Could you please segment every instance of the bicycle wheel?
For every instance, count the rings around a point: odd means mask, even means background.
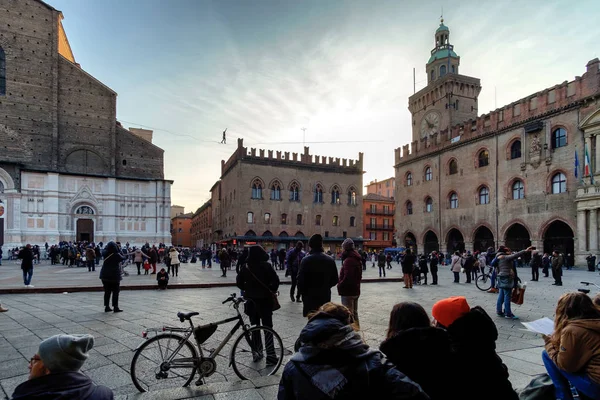
[[[236,340],[231,351],[231,363],[234,371],[240,379],[244,380],[257,377],[273,375],[280,367],[283,361],[283,355],[284,351],[282,341],[279,335],[271,328],[263,326],[255,326],[242,333]]]
[[[197,351],[190,341],[179,335],[168,333],[159,335],[148,340],[137,349],[131,363],[130,373],[133,383],[140,392],[178,387],[184,387],[190,384],[196,372],[195,362],[198,358]],[[173,354],[182,342],[182,346],[177,353]]]
[[[486,274],[481,274],[483,275],[478,276],[475,282],[478,289],[482,291],[486,291],[490,289],[492,284],[490,276]]]

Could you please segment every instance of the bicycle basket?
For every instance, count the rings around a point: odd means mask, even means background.
[[[200,326],[195,328],[194,331],[194,335],[198,343],[201,344],[208,340],[217,329],[217,325],[215,324],[210,324],[208,325]]]

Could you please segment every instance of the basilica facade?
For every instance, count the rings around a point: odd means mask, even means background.
[[[598,253],[598,208],[600,204],[600,190],[593,180],[593,174],[600,174],[600,143],[596,143],[596,134],[600,134],[600,60],[589,60],[583,75],[533,94],[481,116],[477,115],[479,94],[481,90],[480,79],[459,74],[460,59],[450,41],[450,30],[442,21],[434,36],[434,45],[426,66],[428,85],[409,98],[409,109],[412,115],[412,142],[395,150],[396,208],[396,238],[399,245],[409,244],[419,252],[466,250],[483,250],[504,245],[516,250],[532,245],[547,252],[557,250],[570,257],[572,262],[582,263],[588,253]]]
[[[164,179],[162,150],[151,143],[152,131],[127,131],[116,119],[116,93],[82,69],[75,59],[62,24],[63,14],[42,1],[0,0],[0,132],[0,244],[7,248],[27,244],[39,244],[81,240],[100,242],[114,240],[133,244],[154,243],[170,243],[169,221],[170,217],[170,191],[172,182]]]

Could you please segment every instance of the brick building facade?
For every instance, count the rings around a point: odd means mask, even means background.
[[[380,181],[375,180],[370,182],[369,184],[365,186],[366,190],[366,194],[372,193],[389,198],[393,198],[395,194],[395,176],[387,179]]]
[[[192,221],[193,213],[186,213],[184,214],[180,214],[171,219],[171,241],[173,246],[186,247],[193,247],[194,245],[192,237]]]
[[[212,244],[212,208],[211,201],[209,200],[199,208],[195,212],[192,217],[192,245],[199,248]]]
[[[365,243],[365,250],[377,250],[389,247],[393,247],[395,241],[394,234],[394,229],[395,202],[393,197],[390,198],[373,193],[369,193],[363,197],[363,236],[367,241]]]
[[[0,244],[11,247],[29,243],[55,243],[61,240],[120,241],[134,244],[170,242],[169,225],[170,190],[172,182],[163,179],[163,150],[125,129],[116,120],[116,93],[87,73],[76,63],[61,22],[63,14],[40,0],[0,0],[0,150],[0,205],[5,211],[0,224]]]
[[[399,246],[408,241],[416,242],[418,252],[437,250],[448,252],[457,249],[479,250],[504,244],[514,249],[522,249],[532,244],[548,252],[556,248],[566,254],[576,255],[579,263],[586,251],[597,252],[597,220],[582,202],[582,212],[577,214],[576,197],[584,170],[580,169],[575,179],[574,170],[576,149],[580,165],[584,164],[584,142],[591,157],[592,170],[596,169],[600,148],[591,132],[600,133],[594,115],[599,121],[600,75],[598,58],[588,62],[586,73],[570,82],[565,82],[526,97],[482,116],[477,117],[477,97],[481,89],[478,79],[460,75],[458,69],[460,60],[449,41],[449,29],[441,23],[435,35],[435,47],[426,66],[429,80],[426,87],[409,98],[409,109],[412,114],[413,142],[395,150],[396,198],[396,235]],[[589,176],[584,176],[583,183],[587,194],[595,196],[597,186],[589,187]],[[587,240],[589,226],[596,228],[595,242]],[[589,139],[584,140],[582,122],[587,122],[590,130]]]
[[[362,152],[357,160],[353,160],[311,155],[307,146],[302,154],[268,150],[246,149],[242,139],[238,139],[238,147],[228,161],[222,161],[220,180],[211,188],[211,199],[213,219],[213,241],[225,244],[238,244],[260,242],[268,249],[286,247],[298,240],[307,240],[312,234],[319,233],[324,237],[326,251],[337,252],[344,238],[350,237],[362,244],[362,197],[359,190],[362,186],[363,167]]]

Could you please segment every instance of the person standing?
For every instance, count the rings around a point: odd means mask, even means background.
[[[102,281],[104,289],[104,300],[105,312],[115,311],[115,313],[124,311],[118,307],[119,302],[120,282],[122,279],[120,265],[123,259],[123,258],[115,242],[109,241],[104,248],[103,255],[104,261],[100,273],[100,278]],[[111,295],[113,309],[110,308],[109,303],[110,305]]]
[[[434,251],[430,256],[429,266],[432,277],[432,285],[437,285],[438,283],[438,268],[439,258],[437,252]]]
[[[427,257],[423,254],[421,254],[418,261],[419,265],[420,273],[422,273],[424,277],[423,281],[423,285],[427,285],[427,276],[429,271],[428,266]]]
[[[453,283],[460,283],[460,271],[462,267],[463,259],[461,256],[459,251],[457,250],[452,257],[450,262],[451,270],[452,271],[454,276],[454,280]]]
[[[552,270],[552,274],[555,281],[552,285],[562,286],[562,267],[564,262],[563,257],[558,251],[554,250],[552,254],[551,266]]]
[[[544,253],[543,257],[542,258],[542,271],[544,275],[544,277],[549,277],[549,272],[551,268],[551,261],[550,257],[548,253]]]
[[[353,240],[348,238],[343,241],[342,247],[344,251],[342,255],[343,263],[339,276],[339,281],[337,285],[338,293],[341,297],[342,304],[348,308],[352,312],[356,325],[359,326],[358,307],[358,300],[360,296],[360,287],[362,276],[362,257],[355,249]]]
[[[139,275],[141,274],[141,268],[142,264],[144,261],[144,257],[149,258],[149,256],[140,249],[134,247],[134,251],[128,254],[134,256],[134,260],[133,260],[137,267],[138,276]]]
[[[150,274],[156,274],[156,267],[158,260],[158,253],[157,249],[155,245],[153,245],[148,252],[149,257],[149,261],[154,271]]]
[[[542,256],[539,251],[534,248],[533,252],[532,250],[532,255],[530,264],[532,273],[532,281],[539,281],[539,268],[542,267]]]
[[[304,257],[300,263],[298,275],[298,290],[304,302],[303,307],[303,316],[306,317],[312,312],[317,310],[324,304],[331,301],[331,288],[338,284],[338,271],[335,261],[324,253],[323,244],[323,237],[319,234],[313,234],[309,241],[310,252],[308,256]]]
[[[287,257],[287,263],[286,276],[290,276],[291,278],[290,297],[292,302],[296,301],[298,302],[302,302],[301,296],[300,292],[299,287],[297,289],[299,267],[301,262],[305,255],[303,248],[304,244],[300,241],[298,241],[295,247],[288,252]],[[296,292],[296,298],[294,296]]]
[[[22,260],[21,264],[21,268],[23,272],[23,278],[25,287],[31,288],[35,287],[31,283],[33,272],[33,254],[32,249],[30,244],[28,244],[18,253],[18,258]]]
[[[413,288],[413,278],[412,274],[414,269],[415,257],[410,249],[406,249],[404,257],[401,263],[402,267],[403,276],[404,282],[404,288]]]
[[[514,263],[517,258],[524,256],[528,252],[535,248],[531,246],[525,250],[511,254],[509,249],[504,246],[500,246],[496,256],[498,265],[497,266],[498,274],[497,278],[499,291],[496,308],[498,316],[510,319],[519,319],[511,312],[511,297],[513,288],[516,286],[518,280]]]
[[[588,268],[588,271],[593,272],[595,272],[596,264],[596,256],[590,253],[588,257],[586,257],[587,264]],[[1,257],[1,247],[0,249],[0,259]]]
[[[88,272],[95,271],[95,257],[96,255],[92,245],[89,245],[86,249],[85,253],[87,266],[88,268]]]
[[[383,277],[386,277],[385,265],[386,263],[386,256],[383,250],[380,250],[379,254],[377,256],[377,263],[379,270],[379,277],[381,278],[383,272]]]
[[[179,253],[175,247],[172,247],[169,252],[170,265],[171,269],[171,276],[178,276],[178,270],[180,263],[179,257]]]
[[[219,253],[219,259],[222,272],[222,276],[220,277],[226,277],[226,273],[227,269],[229,269],[231,265],[231,260],[226,248],[224,246]]]
[[[226,136],[227,128],[223,131],[222,136],[222,141],[219,143],[223,144],[226,144]]]
[[[284,248],[280,248],[278,252],[279,264],[279,270],[284,270],[285,268],[286,251]]]
[[[463,264],[465,275],[466,273],[466,283],[471,283],[472,271],[474,268],[475,259],[473,256],[470,251],[468,251],[464,260],[464,266]]]

